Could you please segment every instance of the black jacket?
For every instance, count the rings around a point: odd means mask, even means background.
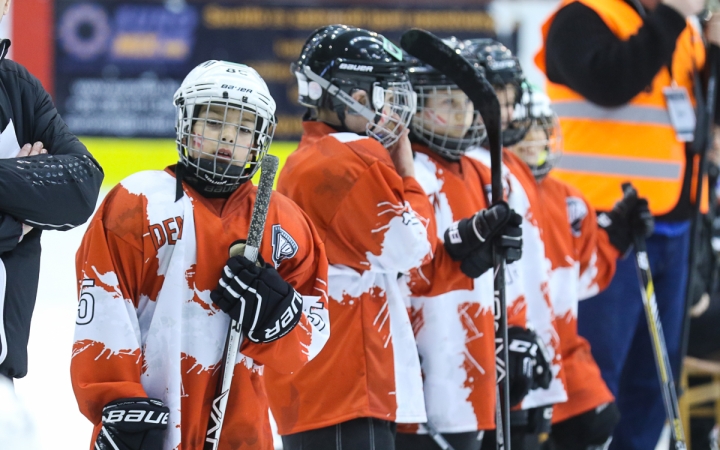
[[[38,80],[19,64],[3,58],[0,62],[0,130],[4,130],[12,119],[18,144],[42,142],[49,154],[22,158],[0,159],[0,256],[6,272],[5,294],[0,301],[0,373],[12,378],[22,378],[27,372],[27,345],[31,320],[38,284],[41,248],[40,244],[41,230],[67,230],[85,222],[94,211],[103,177],[103,172],[86,148],[69,130],[55,108],[49,95]],[[23,230],[20,221],[34,228],[18,243]],[[9,42],[0,42],[0,56],[4,51]]]
[[[546,70],[549,81],[567,86],[595,104],[606,107],[614,107],[624,105],[649,86],[658,72],[671,64],[676,41],[686,26],[686,19],[671,7],[660,4],[651,12],[647,12],[642,25],[636,34],[627,40],[622,40],[614,34],[595,11],[579,2],[572,2],[558,11],[548,32],[546,43]],[[692,165],[687,164],[680,200],[674,210],[658,219],[665,220],[685,220],[690,218],[693,210],[690,200],[692,173]],[[693,149],[687,148],[688,157]],[[716,113],[716,124],[720,117]]]

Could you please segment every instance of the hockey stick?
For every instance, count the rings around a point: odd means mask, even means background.
[[[658,310],[646,246],[645,236],[641,233],[634,236],[634,241],[636,257],[636,263],[642,297],[659,378],[665,409],[670,426],[675,450],[686,450],[686,445],[684,432],[680,418],[678,401],[671,367],[666,347],[666,343],[661,323],[659,319]],[[637,196],[637,193],[630,183],[624,183],[622,186],[625,196]]]
[[[434,440],[441,450],[455,450],[452,446],[444,437],[441,433],[437,431],[429,420],[425,423],[419,425],[420,429],[425,429],[433,440]]]
[[[685,291],[685,305],[682,331],[680,360],[681,364],[688,351],[692,303],[693,299],[697,260],[696,255],[698,246],[707,245],[700,241],[699,233],[703,215],[701,208],[703,185],[702,181],[708,172],[708,155],[714,144],[714,125],[718,77],[717,64],[720,59],[720,48],[712,44],[707,47],[706,66],[708,70],[707,90],[703,100],[698,94],[698,105],[704,100],[704,107],[698,111],[698,120],[697,124],[699,133],[696,133],[694,145],[696,142],[695,153],[700,154],[699,171],[694,195],[696,200],[693,206],[688,261],[688,270],[687,283]],[[714,188],[713,184],[708,184],[710,191]],[[716,205],[710,204],[711,210]]]
[[[493,88],[480,71],[462,56],[433,34],[421,29],[412,29],[402,34],[401,47],[411,55],[430,65],[448,77],[468,96],[483,119],[487,130],[491,159],[492,203],[503,201],[502,172],[502,136],[500,106]],[[510,450],[510,425],[509,380],[507,376],[508,359],[507,314],[506,310],[504,256],[502,251],[496,247],[494,254],[494,284],[496,377],[499,391],[495,394],[498,398],[496,441],[498,450]]]
[[[217,450],[229,397],[229,393],[240,345],[243,339],[240,323],[233,319],[229,328],[224,351],[224,363],[220,377],[221,381],[217,386],[216,395],[213,401],[205,441],[204,450]],[[251,218],[247,240],[244,249],[243,256],[252,262],[257,261],[265,225],[273,184],[279,161],[275,155],[265,155],[261,163],[261,175],[257,191],[255,203]]]

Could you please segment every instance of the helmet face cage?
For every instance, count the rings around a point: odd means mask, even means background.
[[[501,43],[492,39],[483,38],[464,40],[462,54],[479,69],[483,69],[486,78],[495,89],[500,105],[502,117],[502,146],[511,146],[521,141],[531,124],[527,110],[523,108],[521,103],[526,86],[526,82],[518,59]]]
[[[417,112],[412,121],[412,131],[415,137],[425,144],[432,150],[450,160],[459,160],[467,148],[480,145],[486,136],[486,129],[477,110],[472,110],[472,118],[469,126],[464,123],[468,111],[466,107],[458,106],[456,101],[452,101],[458,92],[463,93],[454,85],[420,85],[416,84],[414,88],[417,94]],[[442,123],[447,121],[438,116],[438,112],[449,117],[463,117],[463,123],[455,125]],[[436,104],[432,109],[429,104],[432,101]],[[463,94],[465,100],[469,102],[467,96]],[[448,105],[447,108],[437,105]]]
[[[272,141],[276,123],[274,116],[267,111],[260,110],[253,105],[240,103],[219,97],[190,97],[176,103],[177,113],[176,141],[181,161],[198,177],[214,184],[233,187],[240,184],[255,174]]]
[[[416,108],[416,96],[409,81],[397,82],[375,83],[370,93],[369,91],[371,107],[375,114],[375,120],[367,122],[366,129],[366,134],[380,142],[386,149],[398,141],[401,135],[409,125]],[[357,113],[348,108],[348,113]]]
[[[507,84],[494,86],[499,100],[502,113],[505,117],[503,121],[502,138],[503,146],[511,146],[521,141],[531,126],[532,121],[530,117],[527,105],[523,104],[524,93],[526,90],[524,80],[519,78],[510,80]]]
[[[562,137],[558,119],[555,114],[550,114],[537,117],[532,117],[529,129],[523,140],[514,146],[513,150],[529,167],[535,178],[539,181],[545,177],[557,163],[562,155]]]

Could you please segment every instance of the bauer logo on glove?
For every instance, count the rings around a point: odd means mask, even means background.
[[[242,255],[238,254],[228,259],[217,288],[211,292],[211,299],[215,305],[239,323],[243,331],[250,340],[257,343],[271,342],[290,332],[298,323],[302,314],[303,298],[290,284],[286,282],[272,266],[259,259],[257,263],[253,263]],[[232,248],[231,254],[242,253],[236,243]]]
[[[102,417],[102,428],[96,440],[94,448],[100,450],[155,450],[163,447],[164,433],[167,427],[170,410],[160,400],[149,398],[126,398],[116,400],[109,403],[103,408]]]

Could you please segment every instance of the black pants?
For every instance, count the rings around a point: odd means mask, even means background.
[[[601,450],[606,448],[614,429],[620,418],[620,413],[616,404],[612,402],[578,415],[552,426],[552,430],[549,448],[553,450]]]
[[[395,443],[396,423],[373,418],[359,418],[328,427],[282,436],[283,450],[395,450]]]
[[[519,411],[511,411],[511,448],[514,450],[540,450],[547,439],[551,428],[552,407],[540,407],[531,409]],[[482,444],[482,450],[494,450],[496,447],[496,436],[494,431],[486,432]]]
[[[396,450],[439,450],[440,446],[434,440],[430,435],[396,433]],[[483,438],[482,432],[474,431],[476,432],[456,433],[442,433],[443,438],[452,446],[453,450],[480,450]]]

